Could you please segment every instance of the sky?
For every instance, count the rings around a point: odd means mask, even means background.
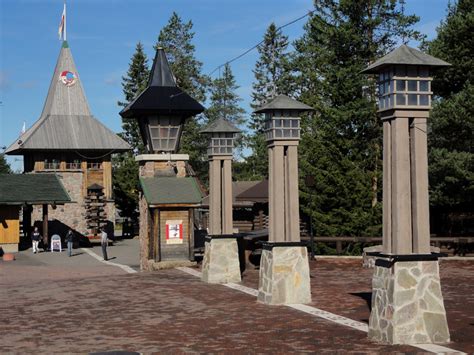
[[[218,66],[233,58],[261,41],[268,25],[274,21],[278,27],[297,18],[313,9],[312,0],[67,0],[67,38],[93,115],[115,132],[121,132],[121,123],[117,101],[123,100],[121,77],[126,74],[130,60],[139,41],[143,42],[150,64],[154,56],[153,46],[162,27],[166,25],[174,10],[184,21],[193,21],[194,41],[196,58],[203,63],[203,73],[208,74]],[[0,151],[19,137],[24,121],[28,129],[38,118],[42,110],[61,45],[58,35],[58,28],[63,8],[63,0],[0,0]],[[421,18],[415,28],[432,39],[436,36],[436,28],[445,17],[449,0],[406,0],[405,14],[417,14]],[[252,70],[259,54],[255,50],[232,64],[232,70],[239,86],[238,93],[243,100],[241,105],[248,113],[253,76]],[[291,42],[302,35],[307,18],[283,29]],[[14,170],[22,170],[22,156],[7,158]],[[409,43],[416,47],[418,43]]]

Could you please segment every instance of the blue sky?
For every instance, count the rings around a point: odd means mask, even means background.
[[[196,56],[203,64],[203,73],[209,73],[216,67],[251,47],[260,41],[267,27],[273,21],[279,26],[312,10],[312,0],[70,0],[67,3],[67,36],[93,115],[114,131],[120,133],[121,125],[117,101],[122,99],[121,76],[125,74],[138,41],[142,42],[151,61],[154,55],[153,48],[160,30],[167,22],[173,11],[177,12],[184,21],[193,20],[195,35]],[[0,148],[11,144],[18,136],[24,120],[28,128],[39,118],[61,45],[57,32],[64,0],[0,0]],[[406,13],[421,16],[416,28],[430,38],[435,36],[437,27],[446,14],[448,0],[406,0]],[[252,72],[258,53],[254,51],[231,65],[240,88],[238,92],[243,99],[242,105],[247,112],[253,78]],[[291,41],[302,35],[305,19],[284,29]],[[22,168],[21,157],[9,157],[9,161],[15,170]]]

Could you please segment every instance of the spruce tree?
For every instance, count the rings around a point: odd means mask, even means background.
[[[192,41],[194,37],[193,26],[192,21],[184,22],[176,12],[173,12],[166,26],[162,28],[159,34],[157,43],[155,47],[162,47],[165,51],[172,70],[176,79],[177,85],[183,90],[200,103],[204,103],[206,98],[206,90],[209,80],[206,76],[201,74],[202,63],[195,58],[195,47]],[[190,163],[199,176],[207,175],[207,160],[205,159],[207,143],[205,137],[199,133],[202,128],[202,121],[201,117],[193,117],[186,122],[181,140],[181,151],[190,155]]]
[[[146,54],[144,53],[143,46],[139,41],[136,46],[136,50],[131,59],[126,76],[122,76],[122,85],[124,96],[124,101],[117,102],[119,106],[125,107],[146,88],[148,81],[150,72],[148,66],[148,62]],[[144,153],[144,146],[140,134],[138,124],[136,119],[128,119],[122,118],[122,126],[123,132],[121,135],[132,147],[135,153]]]
[[[126,217],[136,221],[138,217],[137,209],[138,207],[138,165],[134,158],[136,154],[145,153],[145,148],[140,133],[138,123],[136,119],[128,119],[122,118],[122,127],[123,131],[119,135],[130,144],[133,150],[129,152],[118,154],[113,157],[113,185],[115,201],[122,217]],[[142,44],[138,42],[134,53],[129,64],[129,68],[126,75],[122,77],[122,85],[124,96],[124,101],[117,102],[119,106],[125,107],[134,99],[146,88],[148,81],[150,72],[148,66],[148,61]]]
[[[0,174],[11,174],[12,172],[10,166],[7,161],[6,162],[5,155],[2,153],[0,153]]]
[[[452,64],[451,66],[436,72],[433,80],[434,104],[429,123],[429,173],[432,231],[436,233],[467,232],[468,228],[466,216],[472,215],[474,203],[474,111],[473,103],[474,99],[474,40],[472,34],[474,30],[474,2],[470,0],[460,0],[456,3],[449,5],[446,19],[441,23],[437,30],[437,38],[428,44],[429,53]],[[458,226],[456,226],[450,216],[456,216]]]
[[[417,16],[405,16],[396,1],[386,0],[361,1],[351,0],[315,0],[315,11],[308,20],[303,37],[295,42],[296,53],[292,57],[292,66],[295,72],[293,89],[299,94],[299,99],[314,108],[317,112],[302,119],[302,140],[300,146],[300,172],[302,179],[307,175],[314,175],[316,184],[313,188],[301,185],[303,210],[312,218],[317,235],[381,235],[381,205],[378,201],[381,195],[380,177],[381,173],[381,149],[382,139],[381,124],[376,112],[375,91],[375,82],[359,72],[370,63],[393,48],[399,39],[421,38],[411,27],[418,20]]]
[[[209,106],[205,112],[207,123],[210,123],[220,118],[224,118],[238,126],[244,123],[245,117],[244,118],[245,110],[238,105],[242,100],[236,92],[239,87],[236,83],[235,78],[232,72],[230,65],[226,64],[223,69],[222,75],[212,81],[209,87],[210,98],[210,102]]]
[[[275,24],[271,22],[264,35],[263,42],[258,48],[259,58],[253,71],[255,77],[255,81],[252,86],[252,98],[251,109],[254,110],[269,101],[275,96],[279,94],[288,94],[290,90],[287,47],[288,47],[288,37],[282,34],[282,31],[277,29]],[[247,143],[252,152],[250,156],[246,158],[248,179],[262,179],[268,176],[268,162],[266,142],[264,136],[263,115],[259,114],[252,114],[249,127],[253,131],[247,138]]]

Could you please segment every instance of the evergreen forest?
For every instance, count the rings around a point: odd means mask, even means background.
[[[258,59],[253,70],[254,77],[250,107],[244,107],[238,93],[238,78],[232,73],[232,64],[224,63],[217,76],[203,73],[203,63],[196,58],[195,35],[192,20],[173,13],[165,27],[157,30],[156,46],[165,49],[178,86],[206,107],[204,113],[186,122],[179,152],[189,154],[191,166],[203,184],[207,184],[206,138],[198,131],[221,116],[230,120],[243,131],[235,153],[233,179],[240,181],[266,179],[268,172],[267,153],[263,130],[263,117],[252,112],[278,94],[285,94],[315,108],[314,113],[302,115],[299,152],[300,206],[302,216],[312,223],[315,236],[382,236],[382,126],[377,114],[376,86],[374,78],[360,73],[369,64],[404,43],[451,63],[450,67],[435,72],[433,86],[433,105],[428,131],[431,232],[439,235],[471,233],[474,229],[474,152],[473,148],[474,116],[474,62],[474,0],[459,0],[450,4],[433,40],[427,41],[425,35],[415,30],[419,17],[404,12],[402,0],[315,0],[312,12],[306,17],[302,37],[290,40],[283,30],[271,22],[257,46]],[[114,190],[118,207],[124,217],[137,219],[138,185],[138,168],[133,156],[144,152],[136,121],[123,119],[121,136],[133,147],[134,151],[114,157]],[[122,78],[123,100],[117,104],[124,107],[146,87],[152,58],[147,58],[143,44],[138,43]]]

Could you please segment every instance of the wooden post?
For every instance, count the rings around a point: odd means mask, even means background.
[[[189,234],[189,260],[194,261],[194,212],[193,208],[190,208],[188,214],[189,212],[189,220],[188,224]]]
[[[159,210],[160,209],[156,208],[153,211],[153,229],[152,234],[150,237],[150,248],[153,252],[152,253],[152,258],[156,261],[160,261],[160,243],[159,232],[160,228],[159,217]]]
[[[48,204],[43,204],[42,208],[43,222],[43,236],[44,250],[46,251],[48,247],[49,243],[47,242],[49,241],[48,234]]]

